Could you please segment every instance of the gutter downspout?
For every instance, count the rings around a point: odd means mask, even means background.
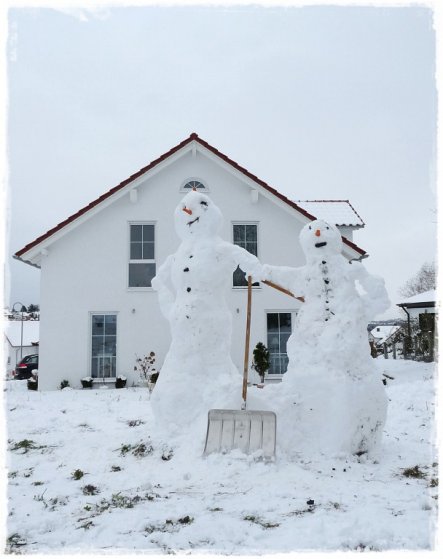
[[[410,318],[410,314],[403,305],[399,304],[398,306],[407,314],[408,328],[408,337],[411,338],[411,329]]]

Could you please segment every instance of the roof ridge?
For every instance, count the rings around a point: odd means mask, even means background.
[[[317,218],[305,210],[295,202],[287,197],[229,157],[198,136],[197,132],[192,132],[189,136],[160,156],[153,160],[148,164],[82,208],[41,235],[14,254],[14,258],[21,258],[21,256],[63,228],[83,215],[151,169],[184,147],[191,142],[195,141],[252,180],[270,192],[275,196],[296,210],[310,220],[314,220]],[[355,244],[342,236],[344,242],[360,254],[365,254],[366,252]]]

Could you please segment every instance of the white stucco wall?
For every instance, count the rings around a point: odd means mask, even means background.
[[[48,247],[48,254],[41,260],[41,300],[39,389],[57,389],[63,379],[67,379],[74,388],[80,386],[80,379],[90,374],[91,328],[91,313],[112,312],[117,313],[117,374],[127,375],[129,385],[139,380],[133,370],[136,358],[154,350],[160,368],[170,343],[169,327],[159,310],[156,293],[151,289],[128,289],[129,223],[139,221],[156,223],[155,249],[157,266],[171,253],[175,252],[179,243],[173,224],[173,211],[184,195],[180,188],[186,178],[193,177],[201,179],[209,188],[208,194],[221,209],[225,219],[221,237],[232,241],[232,222],[258,222],[258,255],[263,263],[298,266],[303,264],[304,260],[298,241],[298,234],[306,219],[285,208],[284,203],[269,200],[265,195],[259,195],[257,203],[252,202],[247,179],[241,179],[211,158],[198,152],[195,157],[189,152],[138,186],[138,202],[132,203],[128,193],[108,206]],[[266,343],[266,311],[295,311],[301,303],[267,287],[254,289],[252,314],[251,351],[259,340]],[[232,354],[234,362],[241,372],[243,366],[246,290],[227,286],[227,299],[233,315],[233,335]]]

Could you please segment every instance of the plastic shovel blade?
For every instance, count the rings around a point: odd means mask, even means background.
[[[271,459],[275,456],[276,438],[276,417],[275,412],[251,410],[223,410],[215,409],[208,412],[208,423],[204,455],[208,455],[212,453],[226,453],[232,450],[237,449],[246,454],[251,454],[257,452],[265,459]]]

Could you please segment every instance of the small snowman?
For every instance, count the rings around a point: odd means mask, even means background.
[[[232,285],[232,276],[238,265],[249,275],[256,277],[261,273],[261,266],[256,257],[240,247],[222,240],[218,234],[222,224],[222,213],[208,196],[197,191],[190,191],[175,209],[175,227],[181,243],[175,254],[169,256],[159,269],[151,284],[157,292],[162,313],[169,320],[172,341],[161,370],[151,401],[156,418],[172,432],[178,433],[187,431],[193,420],[199,421],[201,433],[209,410],[216,407],[240,406],[241,378],[231,359],[231,327],[232,317],[225,301],[225,293]]]
[[[337,227],[321,220],[315,220],[304,227],[300,234],[300,241],[307,263],[299,268],[264,266],[262,279],[270,280],[288,289],[296,295],[304,298],[287,345],[289,364],[281,384],[267,387],[268,402],[279,415],[280,443],[289,451],[320,452],[330,454],[365,454],[377,448],[386,418],[387,400],[381,378],[377,374],[368,343],[367,325],[374,315],[385,311],[390,305],[383,279],[370,275],[361,263],[356,261],[348,262],[342,255],[342,239]]]

